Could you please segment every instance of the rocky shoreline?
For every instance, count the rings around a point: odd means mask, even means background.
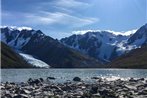
[[[81,78],[77,77],[73,78],[73,80],[65,82],[66,83],[55,83],[51,81],[57,79],[53,77],[49,77],[46,79],[41,78],[37,79],[33,79],[29,78],[27,82],[16,83],[4,82],[6,83],[1,82],[1,98],[147,98],[147,80],[143,78],[137,79],[131,78],[127,80],[118,79],[109,81],[105,78],[96,77],[92,77],[91,79],[96,82],[88,83],[84,82]]]

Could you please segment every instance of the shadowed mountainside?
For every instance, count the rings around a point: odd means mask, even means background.
[[[33,66],[29,64],[18,54],[14,51],[8,46],[2,42],[1,43],[1,68],[33,68]]]
[[[120,57],[119,57],[111,62],[109,65],[110,66],[112,67],[110,68],[147,68],[147,46],[143,46],[142,48],[138,48],[133,50],[128,53],[123,55]]]

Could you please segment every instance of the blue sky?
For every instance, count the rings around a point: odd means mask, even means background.
[[[105,30],[122,31],[126,31],[139,28],[141,26],[146,23],[147,23],[147,1],[145,0],[3,0],[1,1],[2,5],[2,25],[15,26],[26,26],[41,30],[46,34],[52,37],[56,38],[60,38],[71,35],[72,31],[87,30],[93,29],[96,30]]]

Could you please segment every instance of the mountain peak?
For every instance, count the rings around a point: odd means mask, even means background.
[[[99,30],[89,30],[73,32],[77,35],[76,36],[72,36],[61,39],[61,42],[67,46],[68,46],[79,51],[95,58],[103,62],[104,61],[110,61],[123,54],[131,50],[142,46],[147,44],[147,28],[146,30],[147,24],[146,24],[139,29],[137,30],[132,30],[125,32],[117,32],[109,30],[105,30],[101,31]]]
[[[12,28],[4,27],[6,28],[1,28],[1,32],[2,38],[1,37],[2,42],[3,42],[11,47],[17,51],[19,51],[18,50],[26,53],[46,63],[52,67],[59,68],[67,68],[78,67],[82,68],[91,67],[101,67],[102,64],[101,64],[95,59],[88,56],[77,51],[72,49],[65,46],[61,43],[54,39],[50,37],[45,35],[42,31],[38,30],[24,30],[24,27],[22,31],[16,30],[10,29]],[[25,55],[22,57],[26,57],[27,62],[28,61],[33,60],[28,56]]]

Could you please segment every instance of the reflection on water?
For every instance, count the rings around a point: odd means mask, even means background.
[[[126,78],[130,77],[139,78],[147,78],[147,70],[145,69],[2,69],[1,72],[2,77],[1,81],[4,82],[8,81],[11,82],[23,82],[28,80],[28,78],[39,78],[41,77],[45,79],[45,78],[50,76],[53,77],[58,78],[54,81],[59,82],[63,82],[67,80],[71,80],[74,78],[72,77],[78,76],[82,78],[83,80],[88,81],[89,81],[91,77],[97,76],[102,77],[115,77]]]

